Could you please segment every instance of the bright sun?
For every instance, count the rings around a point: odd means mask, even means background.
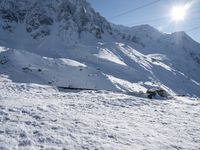
[[[174,6],[171,11],[171,16],[173,20],[177,22],[184,21],[185,18],[187,13],[188,7],[187,5],[182,5],[184,6],[179,5],[181,6]]]

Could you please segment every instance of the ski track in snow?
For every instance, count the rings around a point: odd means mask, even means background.
[[[196,99],[177,97],[170,100],[150,100],[118,93],[102,91],[73,91],[63,92],[51,87],[28,84],[17,84],[5,82],[1,82],[0,87],[0,150],[13,149],[85,149],[108,150],[112,149],[117,150],[134,149],[139,150],[143,149],[154,150],[160,149],[181,150],[200,150],[200,101]]]

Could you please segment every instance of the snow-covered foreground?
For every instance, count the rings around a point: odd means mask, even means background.
[[[178,97],[168,100],[150,100],[128,95],[103,91],[59,91],[58,89],[47,86],[42,86],[31,84],[17,84],[5,81],[1,81],[0,86],[0,150],[9,149],[75,149],[119,149],[123,150],[128,149],[140,150],[143,149],[154,150],[158,149],[191,150],[196,150],[200,149],[200,101],[196,99]]]

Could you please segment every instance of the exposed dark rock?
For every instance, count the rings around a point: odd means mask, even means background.
[[[0,57],[0,64],[4,65],[5,64],[9,61],[8,60],[4,55],[1,59]]]
[[[87,32],[93,34],[95,37],[100,39],[105,32],[112,34],[112,29],[109,23],[98,13],[93,10],[87,2],[86,0],[77,0],[73,1],[69,0],[50,0],[52,1],[46,0],[41,1],[23,0],[8,0],[4,1],[0,1],[0,16],[7,25],[2,26],[3,29],[13,33],[13,28],[12,23],[20,24],[21,23],[25,24],[27,33],[28,33],[35,39],[39,39],[44,38],[51,33],[50,27],[56,22],[59,26],[60,29],[58,34],[63,34],[63,31],[67,31],[65,30],[77,32],[81,38],[82,32]],[[65,33],[71,34],[69,31]]]
[[[155,88],[147,90],[147,92],[146,93],[148,98],[151,99],[158,97],[156,96],[163,98],[165,98],[169,97],[169,93],[163,89],[161,88]]]
[[[29,72],[33,72],[32,71],[29,67],[26,67],[22,68],[23,71],[27,73]]]
[[[193,59],[199,64],[200,64],[200,54],[198,54],[191,52],[190,54]]]

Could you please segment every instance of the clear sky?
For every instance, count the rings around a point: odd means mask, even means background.
[[[187,33],[194,39],[199,42],[200,42],[200,0],[161,0],[158,2],[142,9],[138,9],[137,11],[131,12],[124,15],[113,18],[113,17],[118,15],[129,10],[131,10],[155,1],[156,0],[89,0],[87,1],[91,3],[92,7],[108,20],[113,23],[118,24],[129,26],[131,26],[143,24],[149,24],[163,32],[169,33],[177,31],[188,31]],[[186,4],[190,4],[190,8],[187,9],[186,15],[184,20],[179,22],[173,21],[171,14],[172,8],[175,6],[185,5]],[[190,31],[192,29],[197,27],[199,27],[198,29]]]

